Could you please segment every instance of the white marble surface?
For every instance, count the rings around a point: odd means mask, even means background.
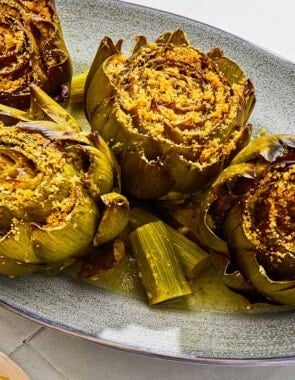
[[[7,354],[21,366],[33,380],[57,380],[68,379],[72,380],[115,379],[148,380],[152,379],[167,380],[181,379],[185,380],[194,379],[205,380],[226,379],[247,379],[290,380],[295,378],[295,365],[247,367],[236,366],[232,367],[192,364],[162,360],[129,353],[91,343],[39,325],[0,308],[0,350]],[[295,11],[295,2],[291,0],[278,1],[270,0],[226,0],[222,1],[214,0],[164,0],[160,1],[150,0],[139,0],[130,2],[164,10],[210,24],[249,40],[266,48],[290,60],[295,62],[295,25],[294,21]]]

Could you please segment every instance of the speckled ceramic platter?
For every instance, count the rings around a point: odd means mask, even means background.
[[[143,299],[86,284],[64,275],[51,278],[35,275],[12,279],[0,276],[0,299],[3,305],[21,314],[51,326],[99,343],[136,352],[183,360],[225,364],[234,363],[262,363],[295,362],[295,312],[286,309],[276,310],[266,308],[257,312],[245,309],[238,311],[212,309],[201,306],[197,308],[183,307],[149,307]],[[101,38],[106,34],[116,40],[122,38],[126,41],[123,48],[127,50],[133,45],[135,35],[143,34],[152,39],[165,31],[180,28],[186,31],[191,43],[206,51],[213,47],[219,47],[242,66],[255,85],[257,96],[257,102],[251,121],[256,131],[264,127],[273,132],[294,132],[295,124],[295,65],[234,36],[200,23],[173,15],[116,1],[80,0],[57,0],[57,6],[61,19],[65,38],[71,54],[76,73],[86,68],[92,59]]]

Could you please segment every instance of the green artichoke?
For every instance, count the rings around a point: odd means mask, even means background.
[[[95,133],[83,133],[74,118],[49,97],[46,93],[36,86],[32,85],[32,106],[30,111],[25,112],[6,106],[0,105],[0,115],[14,125],[0,125],[0,259],[0,274],[15,275],[36,272],[53,273],[72,263],[74,259],[93,251],[93,247],[109,242],[123,230],[128,222],[129,206],[126,198],[115,192],[116,182],[116,164],[111,152],[105,142]]]
[[[224,279],[227,285],[234,290],[250,296],[262,295],[267,300],[289,305],[295,305],[295,136],[282,134],[258,138],[246,147],[233,159],[231,163],[220,175],[214,183],[202,202],[198,216],[199,224],[195,231],[199,238],[211,251],[219,266],[225,268]]]
[[[1,0],[0,7],[0,30],[1,34],[0,43],[0,103],[23,109],[28,109],[30,105],[30,83],[34,82],[59,102],[67,102],[70,90],[69,86],[72,74],[72,69],[69,55],[63,39],[60,23],[53,0],[24,1],[10,0]]]
[[[85,88],[85,105],[87,117],[93,130],[97,130],[113,149],[122,169],[122,184],[124,191],[135,197],[143,199],[158,199],[173,193],[189,194],[204,189],[210,184],[234,154],[249,141],[250,129],[246,124],[255,101],[253,86],[236,63],[223,56],[221,50],[215,49],[206,55],[189,44],[185,34],[180,30],[163,34],[154,42],[148,43],[145,37],[140,36],[131,56],[127,58],[121,52],[121,40],[116,45],[106,36],[101,43],[88,75]]]

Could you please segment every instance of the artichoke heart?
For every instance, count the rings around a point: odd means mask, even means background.
[[[30,105],[30,92],[29,85],[33,83],[37,84],[58,101],[65,104],[69,98],[72,69],[70,58],[63,37],[60,23],[55,6],[54,0],[23,1],[11,0],[1,0],[0,9],[0,103],[13,106],[22,109],[28,109]]]
[[[104,231],[104,243],[110,241],[120,234],[127,224],[129,207],[127,199],[122,195],[115,193],[115,166],[106,144],[94,133],[86,133],[78,130],[78,125],[66,111],[37,86],[31,86],[33,107],[29,112],[23,112],[8,106],[0,107],[0,111],[16,121],[15,125],[0,125],[0,273],[14,275],[36,272],[53,273],[72,262],[75,258],[87,255],[98,243],[94,241],[99,231]],[[113,203],[111,208],[101,202],[101,197],[119,198],[121,202]],[[47,115],[47,120],[34,120],[36,110],[38,115],[43,114]],[[124,204],[124,213],[118,211]],[[110,231],[107,226],[113,226]],[[116,223],[119,215],[120,221]],[[71,129],[75,126],[76,130]]]
[[[203,202],[200,220],[199,237],[211,250],[224,258],[225,270],[224,280],[234,290],[263,296],[269,300],[283,304],[295,306],[295,136],[282,134],[258,138],[238,153],[229,166],[216,180],[209,191]],[[228,249],[219,249],[218,241],[226,243]],[[210,229],[208,219],[213,221]]]
[[[121,51],[120,40],[116,45],[106,36],[101,43],[86,80],[85,91],[86,114],[93,130],[98,130],[114,151],[122,168],[122,184],[124,191],[138,198],[145,199],[158,199],[172,192],[190,194],[205,188],[213,181],[230,158],[248,142],[251,128],[246,124],[255,102],[254,90],[252,84],[235,62],[225,57],[219,48],[206,54],[195,48],[189,43],[184,32],[177,30],[162,35],[154,42],[148,43],[144,36],[138,37],[137,43],[131,56],[127,58]]]

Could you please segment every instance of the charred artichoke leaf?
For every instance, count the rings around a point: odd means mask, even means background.
[[[246,123],[253,107],[255,99],[253,86],[236,63],[224,59],[219,68],[215,59],[191,46],[183,30],[176,30],[162,35],[154,42],[148,43],[145,37],[139,37],[131,56],[127,57],[114,48],[115,45],[108,40],[107,50],[103,42],[98,51],[87,79],[88,84],[85,88],[85,107],[88,120],[93,130],[97,130],[113,149],[122,168],[123,190],[137,198],[150,199],[159,199],[173,192],[188,194],[203,190],[211,183],[236,152],[249,142],[250,130]],[[161,179],[155,192],[154,180],[156,173]]]
[[[126,240],[119,236],[109,242],[102,245],[90,256],[83,259],[81,265],[78,275],[78,277],[84,280],[90,279],[93,280],[99,280],[101,275],[106,273],[113,272],[116,267],[120,264],[122,260],[125,256],[126,248]]]

